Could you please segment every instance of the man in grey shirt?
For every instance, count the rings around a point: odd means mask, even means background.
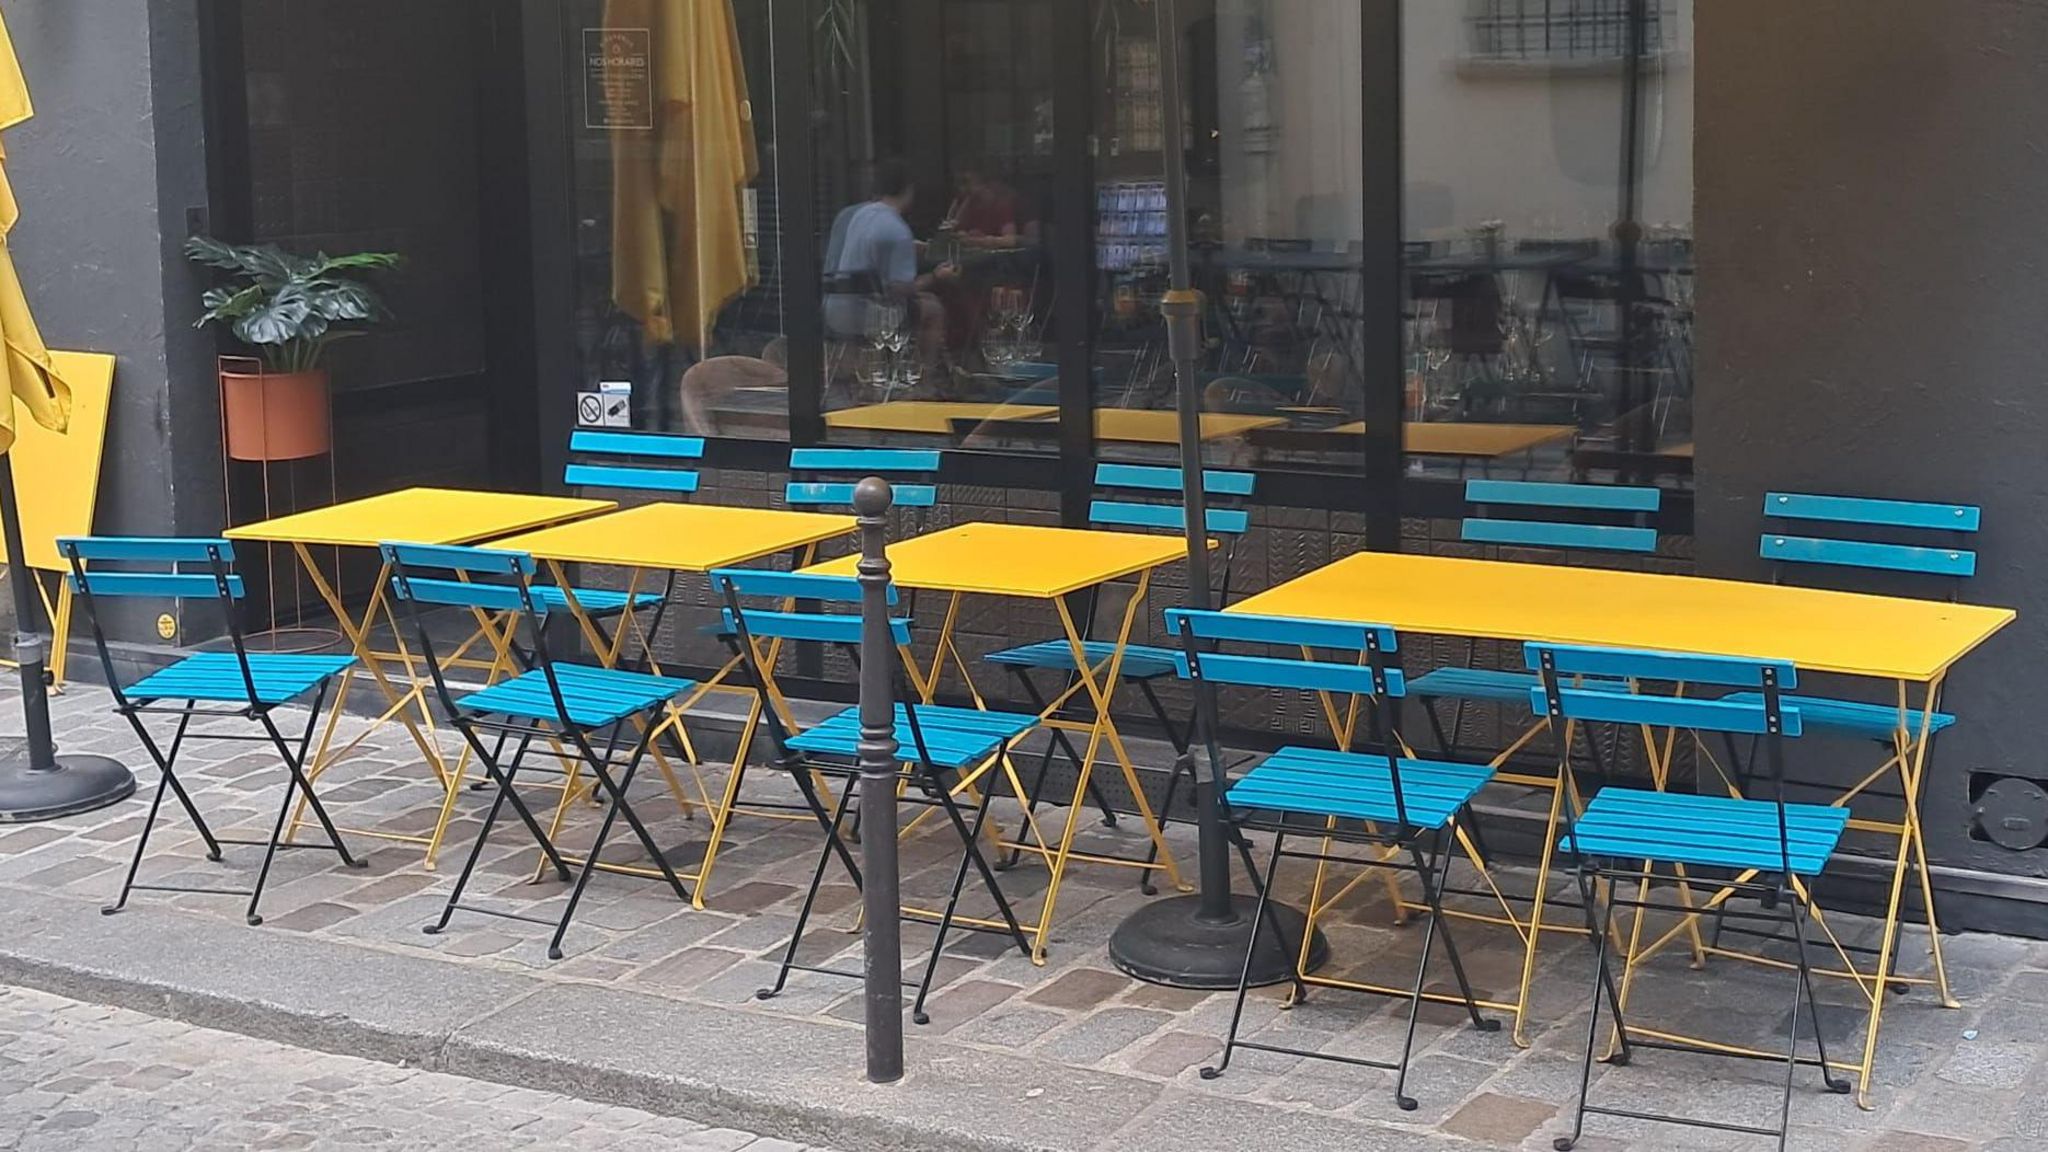
[[[928,366],[936,364],[944,342],[944,311],[931,289],[935,282],[953,277],[954,269],[948,264],[923,277],[917,273],[918,245],[904,216],[914,201],[915,187],[901,163],[888,160],[877,165],[873,199],[844,209],[834,221],[823,262],[829,288],[823,304],[828,334],[840,339],[862,340],[870,336],[873,303],[889,299],[903,303],[916,330],[920,359]]]

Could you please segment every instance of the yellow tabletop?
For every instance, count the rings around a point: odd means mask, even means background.
[[[1378,623],[1420,633],[1650,649],[1788,661],[1803,669],[1923,683],[1932,680],[2016,617],[2009,609],[1682,576],[1391,553],[1357,553],[1233,605],[1228,611]]]
[[[1570,438],[1576,430],[1572,425],[1457,423],[1410,423],[1403,425],[1404,450],[1414,454],[1498,459]],[[1354,422],[1327,429],[1332,435],[1361,436],[1366,430],[1365,422]]]
[[[1056,414],[1057,408],[1048,405],[981,402],[911,400],[892,402],[827,412],[826,423],[832,427],[872,431],[948,435],[953,432],[953,421],[1039,420]]]
[[[227,539],[347,547],[374,547],[385,541],[437,544],[469,544],[615,509],[615,501],[439,488],[411,488],[232,528],[225,533]]]
[[[1178,412],[1172,410],[1158,409],[1098,409],[1095,414],[1095,436],[1101,440],[1135,443],[1174,444],[1179,442]],[[1254,429],[1284,426],[1288,422],[1284,417],[1243,414],[1203,413],[1200,417],[1201,438],[1205,441],[1241,436]]]
[[[1185,558],[1187,545],[1182,537],[1014,524],[969,523],[888,545],[894,581],[901,587],[951,592],[1050,599]],[[804,570],[820,574],[855,575],[858,557],[846,556]]]
[[[541,559],[565,562],[616,565],[640,569],[699,572],[745,562],[847,534],[858,526],[854,516],[771,509],[697,504],[657,503],[621,510],[495,541],[491,547],[525,552]]]

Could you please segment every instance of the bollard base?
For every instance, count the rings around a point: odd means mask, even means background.
[[[97,810],[127,798],[136,790],[135,776],[126,766],[111,758],[89,755],[57,756],[55,769],[34,769],[26,749],[0,757],[0,824],[36,822]]]
[[[1235,989],[1244,966],[1248,933],[1253,929],[1256,898],[1240,894],[1232,896],[1232,917],[1225,920],[1203,919],[1201,896],[1187,896],[1150,903],[1121,923],[1110,940],[1110,958],[1119,971],[1146,982],[1199,990]],[[1296,956],[1281,947],[1270,926],[1260,931],[1249,974],[1249,986],[1269,986],[1290,980]],[[1298,909],[1277,902],[1269,905],[1269,913],[1278,921],[1282,936],[1290,943],[1299,943],[1306,919]],[[1314,972],[1328,960],[1328,943],[1319,930],[1311,940],[1306,971]]]

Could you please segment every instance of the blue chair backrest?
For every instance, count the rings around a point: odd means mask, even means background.
[[[221,538],[63,537],[57,543],[72,568],[68,581],[73,592],[91,598],[139,597],[174,600],[197,599],[239,600],[246,594],[242,578],[230,572],[234,559],[232,543]],[[110,563],[148,565],[162,569],[155,571],[109,570],[103,566]],[[205,571],[181,571],[182,565],[201,565]],[[103,567],[88,568],[93,562]]]
[[[724,595],[723,623],[726,629],[740,636],[764,639],[817,642],[853,646],[861,642],[861,618],[858,612],[863,593],[856,577],[748,569],[722,569],[711,572],[712,585]],[[893,642],[902,647],[911,643],[910,623],[907,619],[891,617],[890,629]],[[798,600],[842,607],[838,612],[793,609]],[[742,606],[745,599],[774,600],[775,608]],[[899,602],[894,584],[888,588],[888,603],[893,607]]]
[[[1477,512],[1462,521],[1460,539],[1472,543],[1651,554],[1657,547],[1657,533],[1646,520],[1660,508],[1661,492],[1658,488],[1527,481],[1473,480],[1467,482],[1465,499]],[[1627,517],[1627,524],[1584,522],[1583,516]],[[1575,519],[1540,518],[1570,513]],[[1522,515],[1507,517],[1498,514],[1510,510]]]
[[[390,567],[393,592],[399,603],[472,608],[493,612],[531,612],[532,604],[526,585],[536,572],[533,559],[526,553],[486,548],[395,543],[380,545],[385,563]],[[447,575],[427,576],[424,572],[439,572]]]
[[[1091,504],[1089,514],[1090,525],[1115,528],[1151,528],[1182,532],[1186,530],[1186,511],[1182,502],[1183,474],[1179,467],[1104,463],[1097,466],[1095,484],[1098,494]],[[1224,498],[1225,504],[1238,504],[1252,495],[1256,477],[1249,472],[1204,470],[1202,474],[1204,494]],[[1249,514],[1241,507],[1208,507],[1205,518],[1210,533],[1234,537],[1243,535],[1249,528]],[[1151,502],[1132,498],[1139,495],[1152,497]]]
[[[786,485],[786,502],[793,507],[851,509],[856,483],[867,476],[879,476],[891,482],[895,507],[925,509],[937,505],[937,478],[943,457],[939,450],[863,448],[798,448],[791,451],[789,466],[792,480]]]
[[[1175,657],[1181,677],[1224,684],[1394,698],[1405,696],[1405,680],[1399,667],[1387,668],[1383,658],[1398,651],[1397,635],[1392,629],[1377,625],[1175,608],[1164,613],[1168,634],[1184,638],[1184,650]],[[1318,650],[1339,654],[1339,659],[1312,659],[1307,656],[1255,656],[1201,650],[1196,640],[1264,645],[1312,653]]]
[[[1773,492],[1766,495],[1764,505],[1765,519],[1848,526],[1867,530],[1947,533],[1954,544],[1945,547],[1767,532],[1761,537],[1760,556],[1769,561],[1965,578],[1975,575],[1977,552],[1960,546],[1980,529],[1980,508],[1972,506]]]
[[[698,491],[700,476],[694,468],[675,467],[676,461],[697,461],[703,457],[704,443],[702,438],[649,433],[579,430],[572,432],[569,447],[571,455],[585,457],[586,462],[572,462],[565,467],[564,482],[571,487],[591,487],[645,491],[684,495]],[[653,460],[660,464],[633,463],[637,460]]]
[[[1572,720],[1739,734],[1798,736],[1801,728],[1798,709],[1780,704],[1780,694],[1798,687],[1796,667],[1786,662],[1651,651],[1530,643],[1525,646],[1526,667],[1539,673],[1540,685],[1530,690],[1532,711],[1555,720]],[[1757,699],[1739,701],[1678,695],[1676,688],[1669,692],[1645,690],[1645,684],[1758,690]]]

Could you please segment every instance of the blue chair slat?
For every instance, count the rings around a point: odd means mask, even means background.
[[[1656,512],[1661,506],[1661,490],[1657,488],[1547,482],[1475,479],[1467,482],[1464,496],[1468,503],[1626,512]]]
[[[524,552],[490,548],[389,542],[381,546],[386,563],[395,561],[411,568],[429,568],[464,574],[498,576],[531,576],[535,570],[532,558]]]
[[[1565,846],[1591,856],[1773,872],[1788,863],[1795,874],[1810,876],[1819,873],[1839,843],[1850,814],[1845,807],[1804,804],[1784,804],[1784,840],[1781,846],[1778,804],[1765,801],[1609,787],[1600,791],[1573,825],[1572,839]]]
[[[1781,707],[1799,711],[1806,735],[1833,733],[1887,740],[1899,729],[1900,715],[1897,706],[1821,697],[1786,695],[1781,698]],[[1943,732],[1957,723],[1955,715],[1937,711],[1925,723],[1930,732]],[[1920,709],[1908,709],[1905,716],[1906,730],[1917,733],[1921,729],[1925,713]],[[1759,693],[1738,693],[1721,698],[1732,703],[1762,704]]]
[[[789,466],[793,471],[809,470],[814,471],[862,472],[870,474],[901,473],[936,473],[941,467],[942,453],[938,450],[904,449],[868,449],[796,448],[791,451]]]
[[[76,573],[66,577],[74,592],[85,592],[97,598],[138,597],[179,600],[192,599],[213,599],[219,597],[219,585],[212,573],[147,573],[87,571],[82,581]],[[244,598],[245,589],[242,577],[230,574],[226,580],[229,596],[234,599]]]
[[[1765,496],[1764,513],[1767,517],[1832,522],[1878,527],[1892,527],[1975,533],[1980,528],[1981,510],[1974,506],[1772,492]]]
[[[748,633],[756,638],[852,645],[861,643],[862,622],[860,616],[771,611],[755,609],[744,612]],[[890,622],[891,640],[900,646],[911,643],[910,621],[893,617]],[[730,609],[722,610],[722,626],[729,632],[736,630],[736,622]]]
[[[717,569],[710,574],[713,584],[720,587],[729,582],[739,595],[753,597],[796,598],[838,603],[860,603],[862,593],[857,578],[846,576],[782,572],[757,569]],[[896,587],[892,584],[889,589],[889,604],[897,603]]]
[[[1968,578],[1975,573],[1977,553],[1971,550],[1768,534],[1761,538],[1760,557],[1780,562],[1830,565]]]
[[[248,653],[248,678],[234,652],[194,654],[140,679],[126,689],[124,694],[132,701],[189,700],[212,702],[248,702],[250,681],[254,682],[258,704],[282,704],[307,693],[330,677],[340,674],[356,662],[352,656],[321,656],[288,654]]]
[[[586,614],[611,614],[626,610],[629,606],[634,609],[648,608],[659,604],[663,598],[661,593],[652,591],[635,593],[630,597],[623,591],[604,589],[574,588],[573,593],[577,604]],[[528,587],[535,609],[543,614],[569,611],[568,595],[563,588],[552,585],[538,584]]]
[[[799,506],[850,506],[853,502],[857,482],[822,482],[792,481],[785,486],[786,503]],[[893,504],[899,507],[935,507],[937,502],[937,487],[929,484],[892,484]]]
[[[572,464],[565,468],[565,484],[577,487],[593,487],[688,494],[698,491],[700,479],[695,471],[612,465]]]
[[[1767,711],[1760,701],[1754,704],[1726,699],[1701,699],[1561,687],[1559,697],[1563,717],[1598,722],[1758,735],[1768,733]],[[1801,735],[1801,712],[1781,703],[1780,716],[1783,734],[1790,736]],[[1548,707],[1545,691],[1540,685],[1529,690],[1529,705],[1540,717]]]
[[[1315,648],[1327,648],[1356,653],[1365,651],[1367,632],[1377,632],[1379,649],[1386,654],[1398,651],[1398,638],[1393,629],[1377,625],[1300,618],[1176,608],[1167,610],[1164,615],[1168,634],[1181,636],[1183,627],[1190,628],[1197,638]]]
[[[1577,548],[1653,554],[1657,546],[1657,533],[1651,528],[1542,521],[1468,518],[1462,522],[1460,537],[1464,542],[1568,549]]]
[[[611,724],[671,700],[696,688],[695,681],[590,666],[556,663],[552,666],[570,722],[589,729]],[[457,702],[464,711],[546,721],[557,719],[560,714],[544,670],[537,669],[464,696]]]
[[[84,560],[116,561],[207,562],[217,554],[221,559],[231,561],[234,557],[232,542],[218,538],[83,537],[59,537],[57,542],[63,554]]]
[[[1784,661],[1756,660],[1660,651],[1546,644],[1533,641],[1525,645],[1525,665],[1532,670],[1541,669],[1544,653],[1550,654],[1554,666],[1562,676],[1589,676],[1612,680],[1648,680],[1697,685],[1760,688],[1765,667],[1774,670],[1781,691],[1797,687],[1797,668]]]
[[[579,430],[571,433],[569,448],[571,452],[605,455],[621,455],[677,459],[699,459],[703,456],[705,443],[702,438],[649,433]]]
[[[916,709],[919,732],[923,734],[925,748],[936,767],[958,768],[977,763],[1039,722],[1035,715],[919,705]],[[857,707],[846,709],[787,741],[787,746],[798,751],[850,758],[856,756],[860,727]],[[895,709],[894,735],[899,745],[899,756],[916,757],[918,747],[906,708],[900,704]]]
[[[1418,697],[1464,698],[1500,702],[1527,703],[1531,688],[1540,686],[1539,678],[1530,674],[1504,670],[1445,667],[1430,671],[1409,681],[1407,687],[1410,695]]]
[[[1052,640],[991,653],[985,657],[989,662],[1013,666],[1074,671],[1075,662],[1071,644],[1066,640]],[[1171,649],[1142,645],[1127,645],[1120,668],[1123,678],[1148,679],[1175,673],[1178,653]],[[1115,644],[1109,641],[1088,641],[1083,644],[1085,657],[1092,666],[1103,666],[1114,654]]]
[[[1183,492],[1183,473],[1179,467],[1104,463],[1097,465],[1094,482],[1098,487],[1131,489],[1177,493]],[[1248,472],[1205,469],[1202,474],[1203,488],[1207,494],[1249,497],[1254,491],[1256,475]]]
[[[1375,694],[1373,670],[1365,665],[1269,657],[1220,654],[1203,654],[1200,659],[1202,678],[1212,682],[1252,686],[1364,695]],[[1393,699],[1405,695],[1405,685],[1400,669],[1384,669],[1385,695]],[[1186,675],[1188,656],[1176,653],[1176,667]]]
[[[392,582],[393,591],[398,600],[453,607],[475,608],[498,612],[523,611],[527,602],[521,588],[517,585],[481,583],[409,576],[405,579],[394,578]]]
[[[1092,525],[1128,527],[1158,528],[1184,531],[1186,526],[1185,508],[1177,504],[1154,504],[1101,500],[1095,500],[1090,505],[1089,520]],[[1241,536],[1249,529],[1249,514],[1241,509],[1205,509],[1205,522],[1212,533]]]
[[[1385,756],[1289,746],[1274,753],[1228,790],[1227,800],[1238,811],[1265,810],[1391,823],[1398,821],[1404,808],[1409,827],[1442,828],[1491,778],[1494,772],[1484,765],[1405,759],[1400,760],[1401,805],[1395,805],[1392,768]]]

